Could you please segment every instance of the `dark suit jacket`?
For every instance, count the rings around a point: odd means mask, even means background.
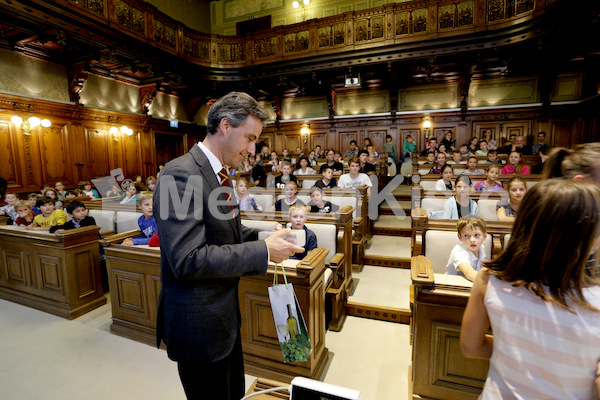
[[[239,328],[240,321],[237,292],[239,278],[246,275],[267,274],[268,253],[265,241],[256,241],[257,232],[241,226],[240,219],[217,219],[216,212],[227,214],[231,210],[229,205],[215,205],[215,199],[209,197],[214,189],[220,188],[220,184],[207,158],[198,145],[194,145],[190,152],[166,164],[159,178],[153,198],[153,208],[158,228],[161,256],[161,292],[157,314],[157,345],[162,341],[166,343],[168,355],[172,360],[203,363],[217,361],[231,353]],[[231,200],[237,210],[237,201]],[[186,187],[189,192],[186,199]]]

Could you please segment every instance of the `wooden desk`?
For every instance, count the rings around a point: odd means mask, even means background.
[[[69,319],[73,319],[96,308],[106,304],[101,281],[98,236],[99,227],[88,227],[65,231],[64,234],[52,234],[42,231],[31,231],[12,226],[0,226],[0,298],[18,303]]]
[[[242,318],[241,334],[246,372],[256,376],[263,376],[289,382],[296,376],[304,376],[315,379],[319,377],[325,366],[329,352],[325,345],[325,311],[324,262],[328,251],[317,247],[296,268],[287,270],[288,282],[292,283],[306,322],[312,347],[312,352],[307,362],[284,364],[271,311],[267,288],[272,285],[274,269],[270,267],[266,276],[249,277],[241,278],[239,286],[239,299]],[[160,250],[146,246],[124,246],[110,242],[110,237],[106,237],[105,254],[110,283],[113,320],[110,328],[112,333],[155,346],[157,305],[160,292]]]
[[[433,274],[429,260],[423,256],[416,256],[411,259],[411,276],[413,287],[411,336],[412,346],[412,373],[409,379],[412,383],[412,399],[476,400],[481,392],[489,369],[489,360],[468,359],[463,356],[459,342],[462,318],[473,283],[459,276]]]

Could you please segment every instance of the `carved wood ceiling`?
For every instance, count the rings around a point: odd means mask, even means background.
[[[398,54],[406,48],[363,49],[349,56],[332,54],[324,58],[310,57],[296,61],[275,63],[238,70],[217,70],[193,64],[94,21],[61,16],[55,12],[48,21],[25,14],[15,14],[13,10],[0,5],[0,48],[65,65],[73,76],[76,69],[140,86],[155,85],[157,90],[180,95],[185,98],[206,98],[217,97],[230,90],[244,90],[264,99],[319,95],[359,90],[396,90],[401,87],[438,83],[453,83],[497,77],[532,75],[581,69],[600,76],[600,42],[588,39],[599,35],[597,13],[588,19],[584,28],[579,27],[577,22],[567,21],[561,27],[554,21],[536,25],[530,39],[511,45],[510,28],[503,32],[505,37],[483,33],[462,38],[459,44],[452,37],[420,45],[421,55],[399,59]],[[362,89],[344,87],[344,76],[350,72],[362,74]]]

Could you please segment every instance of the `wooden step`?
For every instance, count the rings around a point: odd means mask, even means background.
[[[368,246],[365,250],[364,258],[363,260],[365,265],[372,265],[396,268],[410,268],[411,248],[411,237],[404,237],[388,235],[375,235],[368,241]]]
[[[411,221],[410,216],[398,216],[393,214],[391,215],[380,215],[377,221],[373,222],[372,233],[376,235],[397,236],[410,237],[412,232],[411,227]]]

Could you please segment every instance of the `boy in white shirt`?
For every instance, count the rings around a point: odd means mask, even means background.
[[[461,218],[457,224],[458,237],[462,243],[454,246],[447,263],[446,268],[446,274],[451,275],[461,275],[473,282],[478,272],[482,267],[482,263],[488,259],[483,243],[487,237],[485,220],[477,216],[477,218]]]
[[[338,187],[344,189],[355,189],[363,185],[367,185],[367,196],[370,197],[370,189],[372,185],[368,175],[363,173],[359,173],[360,167],[360,162],[358,157],[353,157],[349,162],[349,173],[341,175],[338,181]]]

